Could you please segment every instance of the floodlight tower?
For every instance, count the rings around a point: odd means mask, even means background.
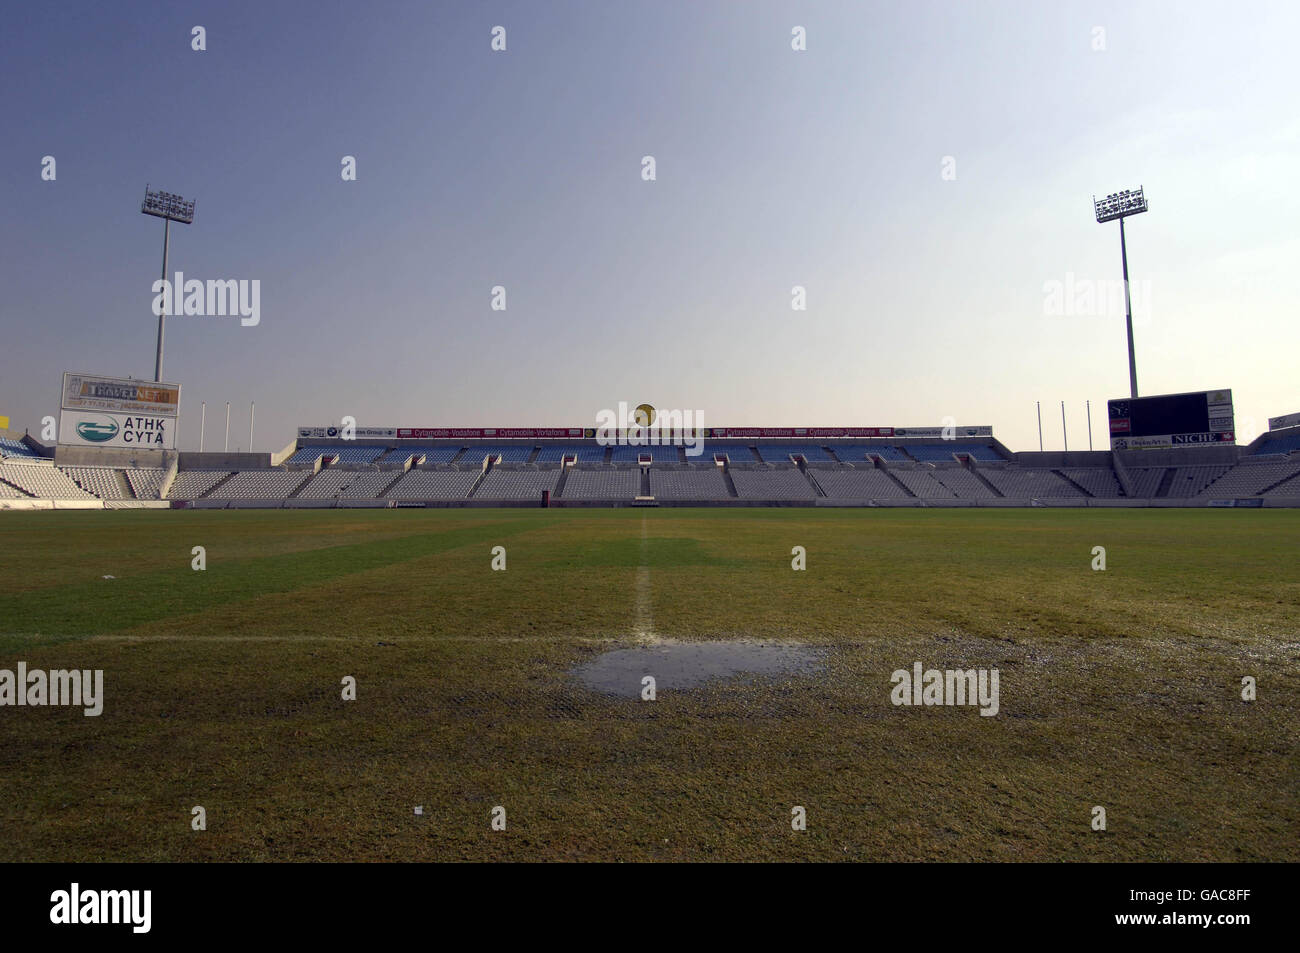
[[[161,191],[151,191],[147,184],[145,198],[142,204],[142,213],[162,218],[165,222],[162,273],[162,281],[168,281],[169,228],[172,221],[188,225],[193,222],[195,201],[186,202],[181,196]],[[163,306],[159,314],[155,372],[155,382],[161,382],[164,341],[164,327],[166,311],[166,297],[163,297]],[[178,301],[181,289],[172,288],[172,302]]]
[[[1093,197],[1095,214],[1098,224],[1120,219],[1121,252],[1125,297],[1131,398],[1138,398],[1133,331],[1124,228],[1124,218],[1128,216],[1143,213],[1148,210],[1148,204],[1144,196],[1142,187],[1135,191],[1128,190],[1106,196],[1100,201]]]

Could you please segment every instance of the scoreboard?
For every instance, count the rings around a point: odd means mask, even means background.
[[[1231,389],[1209,391],[1147,397],[1114,399],[1108,402],[1111,450],[1144,449],[1163,449],[1235,442]]]

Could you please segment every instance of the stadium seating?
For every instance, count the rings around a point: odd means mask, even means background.
[[[156,500],[160,498],[164,471],[158,468],[130,468],[125,471],[126,478],[136,498],[141,499]]]
[[[230,475],[231,471],[225,470],[216,471],[202,470],[193,470],[178,473],[169,490],[167,499],[184,500],[191,500],[201,498],[218,483]]]
[[[474,493],[474,499],[510,500],[540,499],[543,490],[554,491],[560,472],[559,470],[514,470],[492,469]]]
[[[277,470],[237,471],[228,481],[216,487],[207,494],[207,499],[243,500],[271,500],[288,498],[306,479],[302,471],[290,472]]]
[[[1165,495],[1170,498],[1192,498],[1198,496],[1211,484],[1216,481],[1229,471],[1232,467],[1221,465],[1217,466],[1200,466],[1180,467],[1176,471]]]
[[[116,469],[105,467],[62,467],[63,472],[84,490],[102,499],[115,500],[130,499],[134,498],[129,486]]]
[[[817,494],[805,475],[797,469],[783,469],[781,470],[732,470],[731,476],[739,497],[748,499],[771,500],[791,500],[814,499]]]
[[[953,442],[940,444],[922,445],[907,445],[905,449],[913,459],[923,462],[951,462],[954,454],[960,453],[969,455],[978,462],[999,462],[1004,459],[991,447],[986,445]]]
[[[809,462],[833,462],[833,458],[821,447],[813,445],[761,445],[756,448],[760,457],[764,462],[789,463],[792,455],[801,455]]]
[[[565,456],[576,456],[579,464],[604,462],[607,447],[601,446],[583,445],[579,446],[550,446],[542,447],[535,462],[540,463],[560,463]]]
[[[932,471],[934,478],[952,491],[957,498],[964,499],[996,499],[998,495],[980,480],[974,473],[962,467],[939,469]]]
[[[30,499],[29,494],[25,493],[13,486],[0,480],[0,499]]]
[[[1128,473],[1132,491],[1130,495],[1134,498],[1143,499],[1154,497],[1167,468],[1162,467],[1146,468],[1129,468]]]
[[[1122,496],[1122,490],[1113,470],[1108,467],[1092,467],[1088,468],[1066,469],[1061,471],[1065,476],[1080,486],[1094,498],[1118,498]]]
[[[832,445],[831,449],[840,461],[845,462],[857,463],[865,460],[868,453],[879,455],[889,462],[906,462],[909,458],[899,449],[891,445]]]
[[[1277,454],[1285,454],[1300,451],[1300,433],[1277,437],[1266,437],[1255,452],[1256,455]]]
[[[376,499],[388,485],[394,482],[395,474],[392,470],[379,473],[371,472],[353,472],[351,481],[341,489],[339,495],[341,499]]]
[[[924,499],[953,499],[957,496],[952,490],[937,481],[932,474],[936,471],[923,470],[895,469],[890,472],[901,481],[916,497]]]
[[[533,446],[515,445],[496,446],[492,445],[468,446],[461,460],[462,464],[480,467],[484,458],[490,456],[495,460],[499,457],[499,462],[506,463],[525,463],[534,450]]]
[[[715,466],[715,454],[724,454],[730,463],[739,464],[755,463],[758,459],[753,449],[743,445],[726,445],[705,440],[703,444],[703,452],[699,455],[686,457],[687,463]]]
[[[390,451],[376,462],[384,464],[398,463],[403,465],[411,456],[424,456],[426,464],[441,463],[451,463],[460,452],[462,448],[458,446],[416,446],[398,448]]]
[[[877,469],[835,469],[817,471],[814,476],[827,498],[849,500],[893,499],[910,498],[911,494],[897,483],[884,471]]]
[[[39,454],[20,441],[0,436],[0,457],[16,457],[42,459]]]
[[[57,467],[40,463],[7,463],[0,463],[0,478],[33,496],[44,499],[74,500],[79,499],[96,499],[94,495],[84,490]]]
[[[1082,491],[1049,469],[1022,469],[1018,468],[996,469],[990,468],[979,472],[1006,498],[1017,499],[1066,498],[1074,497],[1079,498],[1085,496]],[[943,471],[943,475],[954,471]]]
[[[1300,459],[1280,462],[1257,463],[1253,462],[1240,464],[1230,470],[1207,488],[1204,495],[1212,499],[1244,498],[1259,495],[1283,495],[1271,492],[1265,493],[1266,489],[1284,480],[1290,481],[1300,473]],[[1300,487],[1287,487],[1290,495],[1300,495]]]
[[[407,472],[384,496],[389,499],[400,500],[453,500],[466,498],[481,474],[476,470],[462,470],[434,471],[414,469]]]
[[[630,500],[640,495],[641,472],[634,470],[589,470],[571,469],[567,475],[561,496],[565,499],[610,500]]]
[[[318,472],[298,491],[297,498],[306,499],[332,499],[339,495],[340,491],[358,476],[359,472],[328,468]],[[392,479],[391,471],[387,478]]]
[[[313,446],[300,448],[285,462],[290,465],[312,465],[322,455],[334,455],[338,457],[338,462],[346,464],[371,464],[384,454],[386,448],[370,446],[348,447],[329,447]]]
[[[635,446],[616,445],[612,447],[610,461],[614,463],[637,463],[640,454],[649,454],[655,462],[675,463],[680,461],[680,447],[673,445]],[[707,453],[708,445],[706,440],[705,447]]]
[[[656,499],[673,500],[723,500],[731,498],[721,470],[715,466],[709,469],[656,470],[652,468],[649,472],[651,492]]]

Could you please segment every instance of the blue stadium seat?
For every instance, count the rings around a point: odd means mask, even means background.
[[[34,451],[25,444],[19,441],[8,438],[0,437],[0,456],[12,456],[36,458],[40,458],[40,454]]]
[[[1294,434],[1284,437],[1268,437],[1260,445],[1254,454],[1284,454],[1300,450],[1300,434]]]
[[[790,463],[790,454],[801,454],[810,462],[832,462],[832,458],[820,446],[810,445],[759,445],[757,449],[761,459],[766,462]]]
[[[383,462],[388,463],[403,463],[412,456],[425,456],[425,463],[450,463],[462,449],[458,446],[411,446],[402,447],[389,451]]]
[[[369,464],[378,459],[385,451],[385,447],[325,447],[315,446],[299,448],[285,463],[292,465],[311,465],[322,455],[337,455],[339,463],[352,464]]]
[[[536,463],[560,463],[564,456],[576,455],[579,463],[598,463],[603,462],[606,448],[598,445],[578,445],[574,446],[546,446],[541,449],[537,458]]]
[[[655,463],[679,462],[679,447],[671,445],[639,446],[629,446],[620,445],[612,447],[611,462],[620,463],[636,463],[640,454],[649,454]]]
[[[831,447],[839,461],[844,462],[857,462],[864,461],[867,453],[879,454],[887,461],[905,461],[909,458],[899,449],[891,445],[836,445]]]
[[[976,460],[982,462],[1000,462],[1003,458],[991,447],[986,445],[953,442],[934,445],[905,445],[905,448],[912,458],[922,462],[951,462],[955,453],[968,454]]]
[[[478,466],[486,456],[500,457],[502,463],[523,463],[527,461],[534,448],[530,445],[514,444],[516,445],[489,445],[469,446],[466,450],[462,463]]]

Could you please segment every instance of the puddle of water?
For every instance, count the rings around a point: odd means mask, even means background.
[[[579,667],[574,673],[588,689],[628,697],[639,697],[642,690],[641,679],[648,674],[654,677],[657,691],[692,688],[712,679],[730,678],[740,675],[770,676],[813,673],[822,669],[827,650],[798,645],[739,642],[665,642],[645,646],[610,650]]]

